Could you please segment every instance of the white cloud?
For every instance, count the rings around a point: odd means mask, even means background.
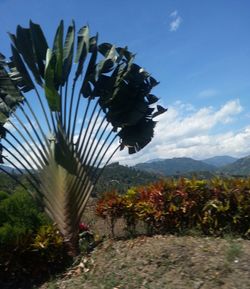
[[[191,104],[187,103],[184,103],[178,100],[178,102],[177,100],[174,104],[174,108],[175,107],[180,110],[187,112],[193,112],[195,111],[195,107]]]
[[[198,94],[199,99],[200,98],[208,98],[212,97],[217,96],[219,92],[217,90],[213,89],[206,89],[202,91]]]
[[[227,102],[219,108],[215,108],[211,106],[203,107],[198,109],[192,105],[184,103],[180,101],[176,101],[173,105],[169,106],[168,110],[165,114],[158,116],[158,122],[155,131],[155,135],[151,143],[138,153],[133,155],[128,155],[126,147],[123,151],[117,152],[110,162],[118,161],[122,164],[132,165],[141,162],[156,158],[191,157],[195,159],[201,159],[217,155],[228,155],[240,157],[250,154],[250,126],[243,127],[237,131],[233,131],[231,124],[236,122],[243,110],[238,98]],[[103,143],[102,141],[98,144],[92,138],[95,133],[94,129],[93,134],[90,138],[91,148],[89,147],[91,151],[99,151]],[[109,152],[103,160],[103,163],[119,144],[118,139],[110,148]],[[30,157],[23,149],[19,148],[21,153],[32,163],[33,163]],[[24,144],[28,151],[33,154],[27,144]],[[221,128],[222,126],[225,132],[221,133]]]
[[[217,155],[224,155],[226,154],[239,157],[246,155],[250,153],[250,126],[243,128],[237,132],[232,132],[230,123],[235,122],[238,116],[243,110],[239,100],[235,99],[227,102],[220,108],[216,109],[212,107],[204,107],[198,110],[187,111],[186,106],[179,101],[180,106],[175,105],[169,107],[168,111],[159,117],[155,132],[155,136],[151,143],[140,152],[134,155],[128,156],[125,150],[115,156],[113,161],[119,161],[124,164],[132,165],[141,162],[156,158],[191,157],[195,159],[201,159]],[[225,133],[215,133],[215,130],[223,125],[225,130]]]
[[[177,31],[183,21],[182,19],[179,15],[177,10],[176,10],[172,12],[169,17],[173,19],[172,20],[170,23],[169,28],[170,32],[174,32]]]
[[[173,10],[175,11],[171,12],[169,16],[172,18],[176,18],[178,15],[178,11],[177,10]]]
[[[180,26],[180,25],[182,22],[182,18],[178,16],[177,18],[170,23],[170,31],[173,32],[177,31],[177,30]]]

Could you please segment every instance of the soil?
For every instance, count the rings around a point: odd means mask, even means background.
[[[52,281],[42,285],[39,289],[51,289],[55,288],[66,289],[159,289],[246,289],[250,289],[250,241],[241,239],[200,237],[194,236],[161,236],[148,237],[142,236],[134,239],[122,240],[116,240],[108,239],[99,244],[90,255],[81,257],[76,266],[70,269],[62,276]]]

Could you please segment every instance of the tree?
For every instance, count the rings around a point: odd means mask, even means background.
[[[69,254],[75,256],[78,252],[78,226],[88,199],[101,173],[117,150],[127,147],[129,155],[135,153],[147,145],[152,140],[155,123],[154,118],[166,110],[159,105],[152,107],[159,99],[149,92],[159,83],[140,66],[134,63],[134,55],[126,48],[116,47],[108,43],[98,44],[98,35],[90,37],[88,25],[83,27],[76,34],[74,21],[68,28],[64,38],[64,24],[61,20],[55,35],[52,48],[49,48],[41,27],[37,24],[30,22],[29,28],[17,27],[16,34],[10,34],[12,55],[8,61],[1,53],[0,63],[0,163],[7,162],[21,174],[25,174],[33,188],[32,193],[35,198],[42,202],[47,213],[57,225],[69,249]],[[2,170],[9,174],[3,165]]]

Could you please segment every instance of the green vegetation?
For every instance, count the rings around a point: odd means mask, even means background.
[[[223,168],[223,172],[231,175],[235,175],[248,176],[250,173],[250,157],[248,156],[237,160],[233,163],[228,165]]]
[[[34,283],[40,282],[59,270],[64,269],[69,260],[66,255],[65,247],[63,243],[63,238],[59,232],[50,222],[48,218],[37,205],[29,194],[22,187],[18,187],[12,193],[0,192],[0,281],[0,287],[16,288],[16,286],[22,286],[19,288],[28,288]],[[13,185],[13,180],[9,182]]]
[[[13,179],[14,178],[12,178],[5,174],[1,172],[0,173],[0,191],[2,191],[6,193],[10,193],[9,194],[13,193],[18,185]]]
[[[226,252],[226,261],[231,262],[236,262],[236,263],[238,262],[238,258],[242,255],[242,248],[241,244],[236,242],[237,241],[231,240],[230,243],[230,245],[227,251]]]
[[[153,173],[149,173],[137,170],[133,167],[130,167],[119,165],[119,163],[114,163],[107,166],[103,172],[95,188],[95,196],[99,197],[102,193],[115,190],[121,193],[125,193],[130,187],[148,184],[160,179],[162,177]]]
[[[42,225],[46,223],[46,218],[43,213],[39,211],[31,197],[28,193],[21,190],[17,191],[11,195],[1,193],[0,198],[2,199],[0,203],[0,247],[4,246],[8,243],[9,246],[17,246],[23,237],[31,235],[34,232]]]

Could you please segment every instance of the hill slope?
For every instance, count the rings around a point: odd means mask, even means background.
[[[166,288],[171,289],[218,289],[223,288],[231,289],[235,288],[246,289],[250,288],[250,272],[249,268],[250,252],[250,242],[246,240],[227,240],[216,238],[202,238],[186,236],[185,237],[167,236],[161,236],[147,237],[143,236],[138,238],[130,240],[119,240],[121,241],[108,240],[97,247],[90,256],[81,258],[80,265],[71,269],[61,278],[52,282],[43,285],[40,289],[58,288],[71,289],[140,289],[162,289]]]
[[[232,175],[240,175],[245,176],[250,175],[250,156],[249,156],[239,159],[233,163],[223,167],[221,170],[224,174],[225,173]]]
[[[159,175],[141,171],[139,171],[132,167],[123,166],[118,163],[113,163],[106,167],[96,186],[94,195],[107,191],[113,190],[117,190],[121,192],[125,192],[129,188],[133,186],[145,185],[156,181],[161,178]],[[0,171],[0,190],[8,192],[13,192],[18,184],[14,180],[4,173]],[[11,173],[12,168],[6,167],[6,170]],[[21,178],[20,174],[15,176],[20,179]]]
[[[133,186],[144,185],[157,181],[160,177],[159,175],[143,171],[139,171],[132,167],[123,166],[118,163],[113,163],[106,167],[102,175],[97,184],[96,189],[96,194],[103,192],[113,190],[118,190],[122,192]]]

